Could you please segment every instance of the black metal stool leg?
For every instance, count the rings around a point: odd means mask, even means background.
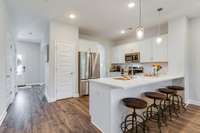
[[[176,117],[179,117],[178,113],[176,108],[178,108],[176,106],[178,105],[175,103],[175,99],[176,95],[172,95],[171,98],[172,96],[172,109],[174,114],[175,112]]]
[[[186,107],[185,106],[185,102],[184,104],[182,96],[179,96],[180,98],[182,108],[186,111],[187,111]]]
[[[147,106],[146,116],[146,120],[150,120],[153,119],[157,120],[157,123],[160,133],[161,131],[162,122],[161,124],[162,111],[160,105],[157,105],[156,103],[156,99],[154,99],[154,103],[152,104],[148,107]],[[153,111],[154,108],[156,111]]]
[[[123,133],[126,133],[130,131],[133,133],[138,133],[138,128],[140,127],[143,131],[145,133],[146,131],[146,126],[145,119],[141,116],[136,113],[135,109],[133,109],[133,113],[126,116],[124,122],[122,122],[121,127],[121,131],[122,129]],[[143,121],[141,122],[138,121],[139,118]],[[131,120],[128,119],[132,118],[131,119]]]

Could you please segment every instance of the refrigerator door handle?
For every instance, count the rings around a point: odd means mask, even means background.
[[[88,69],[89,73],[89,77],[87,78],[92,78],[92,56],[90,52],[89,55],[89,68]]]

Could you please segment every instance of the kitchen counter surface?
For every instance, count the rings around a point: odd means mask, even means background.
[[[113,78],[109,78],[93,79],[89,81],[92,82],[93,82],[102,84],[107,85],[113,88],[114,89],[120,89],[118,88],[125,89],[134,88],[140,86],[151,84],[164,81],[172,80],[177,79],[184,78],[184,76],[180,75],[163,75],[152,77],[146,77],[142,75],[138,75],[140,76],[136,76],[132,79],[128,80],[119,80],[115,79],[112,77]]]

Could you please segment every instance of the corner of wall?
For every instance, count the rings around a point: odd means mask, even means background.
[[[7,114],[7,109],[6,107],[3,111],[3,112],[0,117],[0,126],[1,126]]]

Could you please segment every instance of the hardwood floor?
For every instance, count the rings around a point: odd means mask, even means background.
[[[0,133],[100,133],[100,131],[91,124],[88,109],[89,105],[88,104],[88,97],[76,98],[69,99],[58,101],[54,103],[47,103],[44,97],[42,90],[37,87],[32,89],[24,90],[20,91],[16,97],[15,101],[9,109],[5,120],[0,128]],[[173,121],[169,121],[167,127],[162,128],[163,133],[200,133],[200,107],[189,105],[186,112],[181,114],[179,118],[174,118]],[[156,126],[152,124],[151,133],[157,133]]]
[[[63,100],[53,103],[48,104],[45,99],[41,90],[42,89],[34,88],[33,89],[23,90],[18,93],[15,101],[9,109],[5,120],[0,128],[0,133],[101,133],[91,124],[88,109],[88,98],[86,97]]]
[[[187,107],[187,111],[180,114],[178,118],[174,116],[172,120],[167,122],[168,125],[162,127],[162,133],[200,133],[200,107],[192,105],[188,105]],[[148,126],[150,126],[150,133],[159,133],[158,131],[157,124],[153,125],[153,124]]]

